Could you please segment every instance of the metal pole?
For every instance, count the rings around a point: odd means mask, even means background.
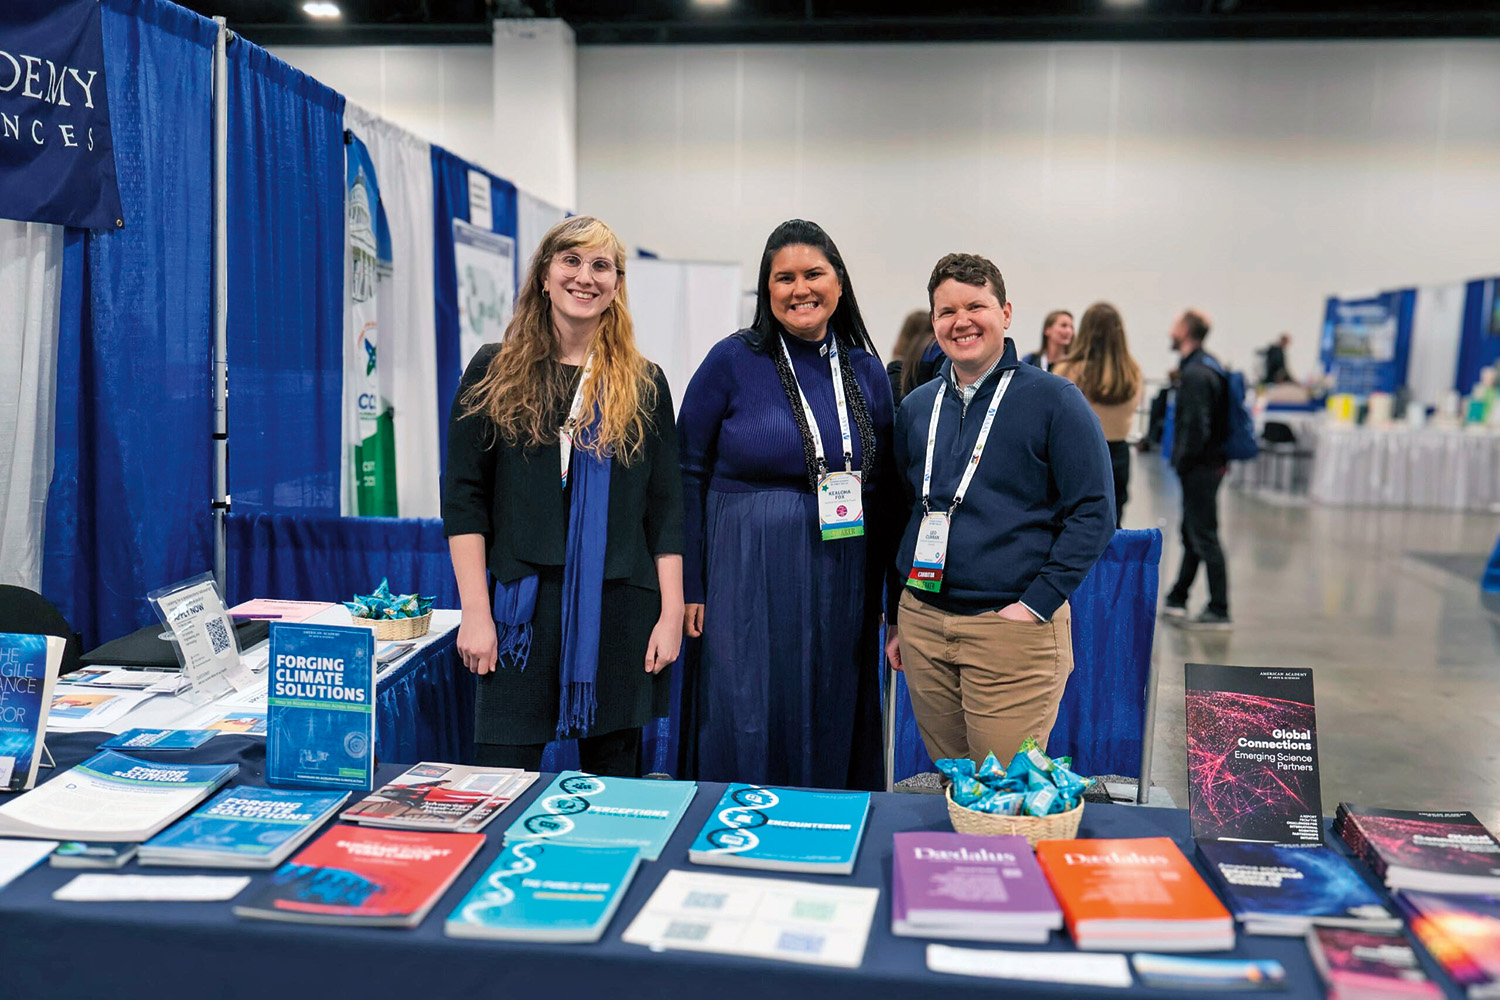
[[[887,661],[884,667],[886,676],[883,725],[885,780],[885,791],[894,792],[895,742],[895,722],[896,700],[895,694],[896,672]]]
[[[214,426],[213,573],[221,594],[227,598],[227,533],[226,518],[230,503],[227,479],[227,308],[228,288],[227,265],[227,45],[229,34],[224,17],[214,17],[218,29],[213,60],[214,166],[213,188],[214,208],[214,339],[212,360],[214,401]]]
[[[1154,745],[1154,728],[1157,710],[1158,676],[1157,664],[1159,653],[1153,641],[1153,650],[1145,689],[1146,699],[1144,711],[1140,773],[1136,802],[1144,805],[1148,801],[1151,782],[1151,774]]]

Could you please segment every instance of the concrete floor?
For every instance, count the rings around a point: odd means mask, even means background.
[[[1306,666],[1314,668],[1323,811],[1330,816],[1341,799],[1375,807],[1469,809],[1493,830],[1500,831],[1500,610],[1480,596],[1477,573],[1500,533],[1500,516],[1276,504],[1226,486],[1220,500],[1221,535],[1229,560],[1231,613],[1237,626],[1231,633],[1194,633],[1159,622],[1154,652],[1159,680],[1153,780],[1186,807],[1183,663],[1212,662],[1252,666]],[[1161,568],[1161,594],[1173,585],[1180,557],[1177,483],[1156,454],[1136,455],[1125,528],[1161,527],[1165,538]],[[1193,614],[1208,598],[1201,570],[1188,605]],[[1449,564],[1468,564],[1463,576],[1435,565],[1432,555],[1440,552]]]

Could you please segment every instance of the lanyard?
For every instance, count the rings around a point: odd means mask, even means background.
[[[561,465],[561,475],[563,486],[567,484],[573,445],[573,436],[577,431],[578,422],[582,406],[584,388],[591,374],[594,358],[592,352],[586,360],[573,396],[567,420],[559,430],[559,441]]]
[[[828,353],[838,420],[840,428],[846,471],[852,472],[852,441],[840,360],[836,338],[830,330],[828,337]],[[790,353],[783,336],[781,344],[794,380],[809,431],[812,436],[820,475],[827,472],[827,463],[819,429],[813,412],[797,377]]]
[[[1014,374],[1014,369],[1008,369],[1004,373],[988,407],[971,458],[965,468],[948,513],[950,518],[961,503],[973,478],[991,431],[998,406],[1004,396]],[[942,404],[948,389],[946,382],[935,398],[930,418],[923,478],[922,495],[924,510],[930,513],[930,491],[937,434]]]

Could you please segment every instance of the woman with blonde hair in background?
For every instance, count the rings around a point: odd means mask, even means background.
[[[913,389],[934,377],[943,357],[935,339],[930,311],[916,310],[907,315],[896,340],[887,369],[890,379],[894,403],[898,405],[903,397]]]
[[[1114,477],[1117,528],[1121,524],[1130,475],[1130,451],[1126,441],[1142,394],[1144,382],[1141,369],[1129,352],[1123,321],[1111,304],[1100,302],[1089,307],[1080,320],[1067,355],[1056,364],[1055,373],[1072,381],[1078,386],[1099,419],[1108,445]]]
[[[442,511],[463,612],[456,646],[465,665],[477,675],[476,764],[538,769],[548,741],[577,736],[581,768],[603,775],[637,774],[641,726],[667,714],[670,685],[667,671],[680,649],[683,617],[681,483],[673,405],[664,375],[637,350],[626,294],[624,246],[609,227],[592,217],[573,217],[551,228],[532,258],[503,340],[480,349],[467,367],[451,409]]]

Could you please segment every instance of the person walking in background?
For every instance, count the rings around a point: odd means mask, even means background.
[[[1170,333],[1172,347],[1181,359],[1175,409],[1171,462],[1181,481],[1182,503],[1181,533],[1184,551],[1177,581],[1166,597],[1162,616],[1181,622],[1186,627],[1221,629],[1231,628],[1227,568],[1218,533],[1217,495],[1228,468],[1225,447],[1228,436],[1228,386],[1221,364],[1203,349],[1203,341],[1210,331],[1210,323],[1202,313],[1189,309],[1178,318]],[[1210,596],[1206,608],[1196,617],[1188,620],[1186,604],[1200,564],[1205,566]]]
[[[456,644],[463,664],[477,675],[475,764],[538,770],[548,741],[577,736],[582,769],[604,775],[637,775],[642,725],[668,714],[671,687],[667,668],[676,660],[682,641],[682,505],[676,429],[670,389],[660,369],[637,352],[626,295],[624,246],[606,224],[587,216],[560,221],[545,235],[530,264],[502,343],[482,346],[467,367],[452,406],[441,510],[463,611]]]
[[[1287,365],[1286,353],[1291,341],[1291,334],[1283,332],[1277,340],[1265,348],[1263,385],[1271,385],[1293,381]]]
[[[894,402],[898,405],[903,397],[917,386],[923,384],[934,376],[943,356],[934,338],[930,313],[917,309],[906,316],[892,352],[892,359],[887,366]]]
[[[1038,350],[1025,356],[1022,362],[1048,371],[1066,355],[1075,333],[1073,314],[1066,310],[1055,310],[1048,313],[1043,322],[1041,344]]]
[[[1073,662],[1069,598],[1111,541],[1114,509],[1108,451],[1098,421],[1075,385],[1018,361],[1014,342],[1005,336],[1012,317],[1002,276],[992,261],[972,254],[951,254],[938,261],[927,283],[936,335],[947,357],[939,377],[912,391],[897,414],[896,459],[907,517],[891,588],[901,593],[888,599],[887,657],[894,668],[905,672],[918,727],[932,759],[968,757],[980,762],[989,751],[1007,761],[1027,736],[1045,748]]]
[[[879,692],[882,579],[894,546],[892,442],[893,406],[889,380],[865,327],[843,259],[830,237],[816,224],[794,219],[775,228],[763,250],[753,325],[715,344],[688,384],[679,421],[686,523],[686,634],[698,638],[697,666],[684,674],[684,778],[878,791],[884,784]]]
[[[1089,307],[1080,319],[1068,355],[1055,366],[1054,373],[1075,382],[1099,419],[1108,446],[1113,474],[1116,528],[1121,525],[1130,477],[1130,450],[1127,440],[1143,391],[1144,380],[1140,367],[1130,354],[1123,322],[1117,310],[1109,303],[1099,302]]]

